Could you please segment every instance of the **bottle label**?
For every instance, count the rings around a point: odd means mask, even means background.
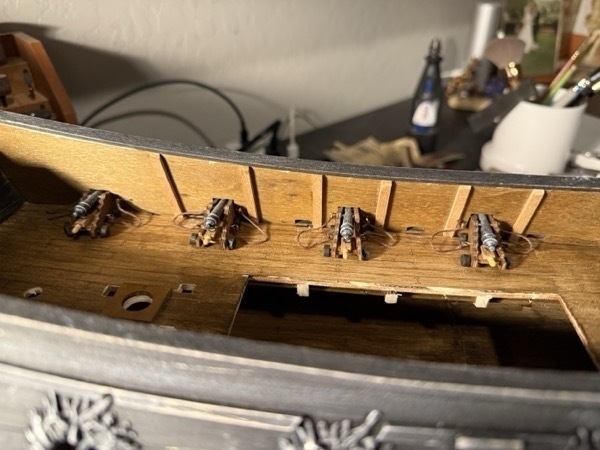
[[[433,127],[437,125],[439,104],[440,102],[437,100],[427,100],[419,103],[414,112],[412,118],[412,125],[420,127]]]

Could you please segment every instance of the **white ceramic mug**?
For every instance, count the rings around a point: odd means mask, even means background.
[[[498,124],[490,141],[483,145],[480,161],[480,167],[486,171],[497,171],[513,173],[549,175],[563,173],[568,162],[574,141],[579,128],[586,105],[564,108],[556,108],[549,106],[522,101]]]

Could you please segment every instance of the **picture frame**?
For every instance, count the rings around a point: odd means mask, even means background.
[[[524,76],[533,77],[547,76],[553,74],[558,67],[561,44],[563,12],[563,0],[505,0],[503,8],[502,27],[505,36],[516,36],[525,42],[525,51],[521,64],[521,71]]]
[[[564,62],[575,52],[588,36],[596,30],[600,30],[600,0],[563,0],[562,8],[563,24],[560,47],[559,59]],[[600,41],[592,47],[592,48],[581,64],[583,68],[595,68],[600,66]]]

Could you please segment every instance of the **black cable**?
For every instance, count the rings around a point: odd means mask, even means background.
[[[279,156],[277,148],[277,144],[278,140],[277,137],[279,128],[281,124],[281,120],[276,120],[262,131],[258,133],[255,137],[239,148],[239,151],[246,151],[250,149],[258,142],[262,139],[269,134],[271,134],[271,138],[268,146],[266,150],[266,154]]]
[[[150,115],[167,117],[176,120],[194,131],[198,136],[202,138],[206,145],[211,147],[215,147],[214,142],[197,126],[186,118],[172,112],[159,110],[136,110],[112,116],[98,121],[88,126],[92,128],[97,128],[110,123],[132,117],[143,115]]]
[[[248,131],[246,126],[246,122],[240,110],[237,106],[231,99],[218,89],[203,83],[192,80],[180,79],[171,79],[154,82],[151,82],[134,88],[121,94],[97,108],[79,123],[85,127],[91,120],[102,112],[119,102],[131,96],[140,92],[162,86],[168,85],[181,84],[188,85],[204,89],[213,93],[225,101],[234,111],[240,123],[240,140],[243,147],[248,141]]]

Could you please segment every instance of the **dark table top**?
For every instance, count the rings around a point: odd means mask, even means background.
[[[297,136],[297,142],[300,147],[300,157],[305,159],[326,160],[323,151],[332,147],[336,140],[348,145],[354,144],[370,136],[382,142],[394,140],[408,135],[411,104],[411,100],[406,100],[329,125]],[[440,124],[436,147],[436,151],[460,152],[464,154],[464,158],[452,164],[449,168],[456,169],[477,170],[481,146],[490,139],[492,133],[488,132],[475,135],[468,126],[467,119],[470,113],[453,110],[443,104],[440,115]],[[280,148],[284,156],[287,142],[283,142]]]
[[[334,141],[339,141],[347,145],[351,145],[371,136],[382,142],[394,140],[408,135],[411,104],[411,99],[403,101],[326,126],[297,136],[297,141],[300,148],[300,157],[304,159],[326,160],[323,150],[332,148]],[[461,170],[479,170],[479,161],[482,145],[492,138],[493,129],[474,134],[468,124],[467,119],[471,113],[453,110],[443,103],[440,115],[439,135],[437,139],[436,151],[442,152],[463,153],[463,159],[450,164],[446,168]],[[587,113],[600,118],[600,94],[589,99]],[[285,156],[287,141],[280,142],[279,149],[280,154]]]

